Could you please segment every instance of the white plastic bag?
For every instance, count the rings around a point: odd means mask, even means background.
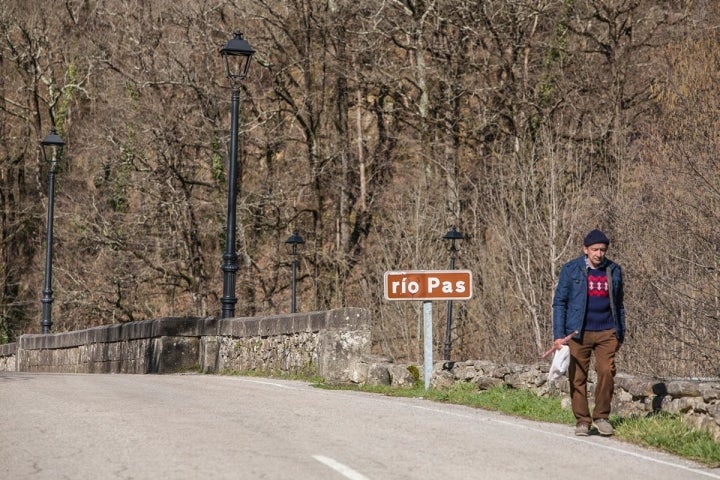
[[[563,345],[555,351],[548,375],[548,383],[553,382],[567,373],[570,357],[569,347],[567,345]]]

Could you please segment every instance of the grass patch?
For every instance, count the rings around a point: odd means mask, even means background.
[[[400,388],[384,386],[375,386],[327,387],[332,388],[349,389],[382,394],[389,396],[424,398],[433,401],[462,405],[506,413],[528,419],[557,423],[575,423],[572,413],[562,408],[560,399],[552,397],[541,397],[528,390],[521,390],[500,386],[488,390],[480,391],[471,383],[457,383],[449,389],[445,390],[431,389],[427,391],[420,385],[413,388]]]
[[[561,399],[556,397],[541,397],[528,390],[519,390],[500,386],[484,391],[466,392],[456,398],[466,397],[471,401],[470,406],[507,413],[527,419],[557,423],[574,423],[574,417],[571,412],[561,407]],[[463,390],[474,387],[470,384],[460,384]]]
[[[712,467],[720,467],[720,444],[714,441],[713,437],[707,432],[695,429],[683,422],[681,417],[666,413],[660,413],[648,416],[623,418],[616,418],[613,423],[616,428],[616,435],[626,441],[659,449],[682,457],[700,462]]]

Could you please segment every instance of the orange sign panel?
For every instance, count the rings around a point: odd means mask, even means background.
[[[466,300],[472,298],[472,273],[468,270],[417,270],[415,271],[389,271],[384,273],[384,295],[386,300]]]

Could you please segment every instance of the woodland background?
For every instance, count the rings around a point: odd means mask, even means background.
[[[621,264],[625,273],[628,337],[619,361],[622,372],[668,376],[720,376],[720,147],[720,1],[642,0],[140,0],[2,0],[0,12],[0,344],[40,330],[48,169],[37,144],[55,124],[67,143],[56,187],[53,276],[53,332],[168,316],[219,316],[222,285],[231,94],[218,50],[239,30],[257,52],[241,93],[240,172],[238,183],[238,317],[289,312],[291,259],[283,243],[295,229],[306,239],[298,274],[298,304],[300,312],[356,305],[373,310],[375,352],[417,362],[422,356],[421,302],[388,302],[383,299],[383,272],[392,270],[448,268],[449,254],[442,236],[453,225],[464,234],[455,266],[473,271],[474,298],[453,304],[453,358],[532,362],[551,344],[551,300],[560,265],[581,253],[581,238],[597,226],[612,238],[609,257]],[[445,303],[434,303],[436,349],[440,357],[445,329]]]

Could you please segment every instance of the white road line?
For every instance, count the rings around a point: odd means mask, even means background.
[[[331,458],[320,455],[313,455],[313,458],[327,466],[336,471],[345,477],[351,480],[369,480],[367,477],[359,473],[347,466]]]
[[[284,389],[296,390],[300,391],[303,390],[299,388],[294,386],[281,384],[276,382],[261,380],[247,379],[243,378],[242,380],[252,383],[255,383],[264,385],[268,385]]]

